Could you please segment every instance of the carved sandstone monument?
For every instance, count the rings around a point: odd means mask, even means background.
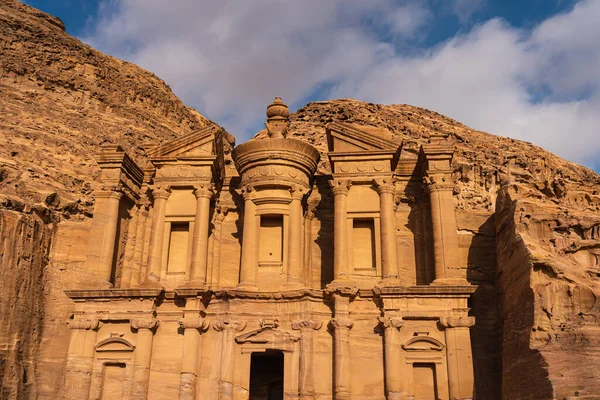
[[[266,129],[240,145],[221,127],[183,105],[163,82],[145,70],[99,53],[66,34],[61,21],[14,1],[0,3],[0,240],[0,398],[79,399],[553,399],[597,398],[600,391],[600,307],[597,301],[600,270],[600,177],[591,171],[561,159],[530,144],[477,131],[430,111],[406,105],[381,106],[348,99],[311,103],[291,114],[279,97],[266,108]]]

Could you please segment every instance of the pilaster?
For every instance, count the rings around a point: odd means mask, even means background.
[[[244,290],[257,290],[258,258],[258,247],[259,227],[258,218],[256,214],[256,206],[253,201],[254,195],[254,188],[248,185],[241,189],[245,201],[243,227],[243,232],[241,262],[240,281],[237,287]]]
[[[315,331],[319,330],[322,326],[322,321],[319,321],[311,319],[305,319],[303,320],[297,320],[293,322],[292,327],[295,330],[301,330],[301,344],[299,364],[299,396],[303,399],[315,399],[314,384],[314,351]]]
[[[108,287],[112,285],[113,271],[113,264],[118,221],[119,221],[119,208],[121,199],[124,194],[116,187],[95,192],[95,197],[96,201],[94,211],[94,216],[90,233],[90,243],[86,263],[87,270],[93,275],[101,280]]]
[[[287,280],[283,287],[286,289],[297,289],[303,287],[303,271],[302,258],[303,254],[302,250],[303,222],[302,200],[306,192],[304,188],[298,185],[293,185],[290,191],[292,199],[290,205],[289,229],[288,242],[288,263]]]
[[[348,241],[347,206],[347,197],[351,184],[350,180],[334,179],[329,181],[334,197],[334,280],[349,280],[348,245]]]
[[[399,277],[396,231],[396,222],[394,210],[394,192],[395,190],[394,183],[391,178],[386,178],[382,179],[377,179],[373,181],[380,198],[381,243],[382,255],[382,272],[383,284],[398,284],[398,275]]]
[[[444,328],[446,343],[448,373],[450,400],[472,400],[474,392],[474,378],[470,334],[470,327],[475,324],[475,318],[470,316],[463,316],[461,317],[444,317],[440,319],[440,325]]]
[[[203,317],[185,317],[178,322],[184,333],[184,338],[182,358],[182,365],[180,377],[179,400],[194,400],[196,397],[196,387],[198,371],[198,365],[201,335],[208,327],[208,323]]]
[[[152,346],[154,330],[158,327],[158,321],[154,318],[148,317],[146,318],[136,318],[131,320],[131,325],[132,329],[137,330],[136,341],[136,347],[134,357],[133,376],[131,390],[131,400],[146,400],[149,386],[150,367],[152,355]]]
[[[95,319],[77,319],[67,321],[68,325],[71,330],[71,335],[65,372],[65,385],[63,391],[63,399],[70,399],[75,400],[88,398],[91,383],[94,355],[94,347],[99,326],[99,321]]]
[[[161,271],[164,234],[166,205],[171,192],[170,188],[157,186],[153,189],[152,193],[154,200],[152,226],[150,236],[150,240],[148,262],[145,281],[142,286],[147,287],[160,287],[159,283]]]
[[[193,240],[190,279],[185,286],[192,287],[204,287],[206,283],[207,264],[208,256],[208,237],[210,206],[210,202],[214,194],[214,187],[210,184],[195,186],[193,192],[196,198],[196,209]]]
[[[401,400],[403,391],[402,382],[403,377],[402,372],[403,368],[402,363],[401,344],[400,342],[399,331],[403,324],[402,318],[398,316],[390,316],[384,315],[378,318],[384,332],[384,358],[385,390],[387,400]]]
[[[246,321],[225,319],[213,324],[213,328],[218,332],[221,332],[222,342],[221,365],[221,371],[220,375],[218,400],[233,400],[234,371],[235,349],[235,333],[243,330],[246,326]]]

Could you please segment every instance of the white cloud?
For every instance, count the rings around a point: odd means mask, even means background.
[[[325,96],[354,97],[362,100],[384,103],[409,103],[433,109],[481,130],[534,142],[568,159],[592,165],[600,152],[600,142],[595,135],[600,122],[600,33],[600,0],[582,0],[570,12],[552,17],[528,31],[517,29],[498,19],[492,19],[431,49],[409,49],[411,55],[399,54],[393,43],[383,42],[382,37],[405,44],[406,40],[428,34],[434,13],[420,2],[406,1],[399,5],[392,0],[303,0],[211,1],[179,0],[166,3],[160,0],[112,0],[104,16],[85,40],[100,49],[140,64],[164,78],[184,100],[208,116],[222,123],[243,142],[243,133],[263,119],[265,105],[277,94],[289,103],[299,105],[312,93],[326,87]],[[455,12],[463,7],[473,13],[481,1],[457,0],[454,4]]]
[[[485,0],[453,0],[451,3],[451,9],[453,13],[457,16],[460,21],[464,23],[470,19],[472,15],[483,8],[485,4]]]

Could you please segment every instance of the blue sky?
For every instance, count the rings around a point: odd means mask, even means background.
[[[597,133],[600,119],[600,0],[288,0],[175,0],[26,0],[29,4],[59,17],[65,22],[68,32],[102,51],[133,62],[155,73],[167,82],[184,102],[224,126],[242,142],[259,129],[264,117],[264,107],[278,94],[294,109],[310,101],[344,97],[387,104],[408,103],[432,109],[480,130],[533,142],[566,158],[600,170],[600,141]]]

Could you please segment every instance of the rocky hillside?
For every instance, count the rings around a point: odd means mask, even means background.
[[[323,154],[326,150],[325,125],[333,121],[352,123],[404,143],[402,157],[416,157],[418,149],[433,132],[446,132],[457,150],[454,161],[455,195],[461,236],[477,254],[469,258],[469,280],[480,287],[471,305],[478,322],[472,331],[479,399],[535,399],[585,397],[600,393],[596,370],[600,362],[600,223],[600,176],[588,169],[566,161],[532,144],[482,133],[432,111],[406,105],[380,105],[345,99],[307,104],[292,115],[290,134],[315,145]],[[71,308],[62,291],[68,278],[57,254],[50,260],[51,244],[59,240],[83,247],[93,206],[93,190],[98,184],[93,155],[103,143],[119,143],[143,165],[145,161],[142,148],[200,128],[211,122],[182,103],[160,79],[134,65],[104,55],[66,34],[60,20],[12,0],[0,2],[0,274],[0,377],[0,398],[58,397],[61,361],[55,355],[64,353],[69,333],[64,323]],[[330,173],[326,157],[322,157],[319,173]]]
[[[61,21],[37,10],[12,0],[0,1],[0,115],[0,128],[3,144],[0,148],[0,190],[3,196],[0,202],[14,204],[37,204],[70,214],[90,211],[90,201],[97,171],[92,155],[104,143],[119,143],[142,163],[143,144],[154,143],[204,127],[209,121],[197,112],[182,103],[164,82],[151,73],[131,64],[100,53],[67,34]]]

